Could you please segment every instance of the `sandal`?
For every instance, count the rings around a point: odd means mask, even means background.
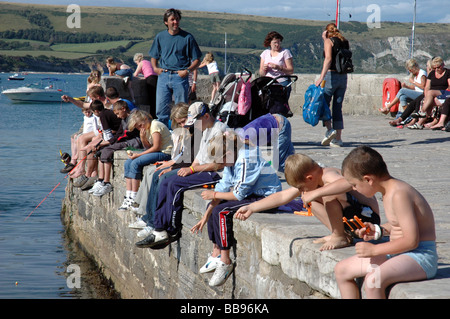
[[[412,117],[407,117],[406,119],[400,122],[400,125],[406,125],[410,123],[413,119]]]
[[[414,124],[410,126],[407,127],[410,129],[421,130],[425,127],[424,126],[417,123]]]
[[[402,125],[401,122],[402,121],[395,120],[391,121],[389,121],[389,124],[394,127],[399,127],[397,126]]]
[[[390,109],[389,108],[387,109],[383,108],[379,108],[378,111],[386,115],[387,114],[389,113]]]
[[[411,117],[415,119],[424,118],[428,117],[426,116],[428,115],[424,112],[418,111],[419,112],[415,112],[411,114]]]

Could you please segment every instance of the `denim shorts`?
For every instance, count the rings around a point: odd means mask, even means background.
[[[116,71],[115,74],[119,76],[125,77],[128,76],[131,81],[133,77],[133,71],[130,67],[130,69],[121,69]]]
[[[450,91],[448,90],[440,90],[441,95],[438,96],[437,99],[443,99],[450,98]]]
[[[438,257],[437,252],[436,245],[435,241],[422,241],[416,249],[404,253],[393,255],[387,255],[388,259],[394,257],[398,255],[407,255],[411,257],[422,267],[426,274],[428,279],[434,278],[437,272],[438,264]]]

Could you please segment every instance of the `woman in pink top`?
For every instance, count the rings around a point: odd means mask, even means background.
[[[134,76],[138,76],[141,72],[146,80],[149,97],[150,103],[150,113],[153,118],[156,118],[156,89],[158,76],[153,69],[150,61],[144,59],[143,53],[136,53],[133,60],[137,65],[136,71],[134,72]]]
[[[281,43],[283,40],[283,36],[276,31],[272,31],[267,34],[264,43],[264,47],[269,49],[264,50],[260,56],[261,57],[260,64],[260,76],[265,76],[275,78],[282,75],[292,75],[294,71],[292,53],[287,49],[282,48]],[[290,80],[286,78],[280,78],[279,81],[281,85],[286,85],[290,83]]]
[[[281,47],[281,43],[283,40],[283,36],[275,31],[273,31],[268,33],[264,41],[264,46],[269,49],[264,50],[261,55],[260,68],[260,75],[274,78],[281,75],[291,75],[294,71],[292,60],[292,55],[290,51]]]

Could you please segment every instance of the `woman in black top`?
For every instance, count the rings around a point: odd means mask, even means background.
[[[426,85],[424,91],[425,96],[423,102],[421,110],[416,114],[419,119],[417,123],[411,126],[408,126],[408,128],[413,129],[423,129],[426,122],[431,115],[433,107],[436,105],[435,98],[442,95],[448,94],[450,89],[450,70],[444,67],[444,63],[442,57],[434,57],[431,62],[432,71],[428,75]]]
[[[434,99],[438,96],[445,94],[446,90],[450,89],[450,70],[444,67],[444,63],[442,57],[434,57],[431,63],[433,70],[429,73],[426,84],[425,91],[425,97],[422,109],[422,111],[428,113],[435,104]]]
[[[327,25],[325,30],[322,35],[324,42],[324,59],[322,71],[318,79],[315,84],[318,86],[325,80],[324,92],[326,101],[332,108],[332,120],[324,121],[323,125],[327,127],[327,130],[321,144],[325,146],[328,145],[335,147],[343,146],[341,135],[344,128],[342,110],[342,104],[347,86],[347,74],[339,74],[336,70],[335,59],[337,52],[337,48],[342,46],[349,49],[349,43],[342,35],[333,22]],[[334,102],[331,104],[331,100]]]

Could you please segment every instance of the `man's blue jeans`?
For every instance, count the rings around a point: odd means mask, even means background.
[[[181,78],[176,72],[172,71],[166,71],[161,73],[158,77],[156,97],[156,115],[158,120],[168,126],[170,117],[171,107],[172,103],[176,104],[180,102],[188,103],[188,98],[189,84],[188,77]]]

